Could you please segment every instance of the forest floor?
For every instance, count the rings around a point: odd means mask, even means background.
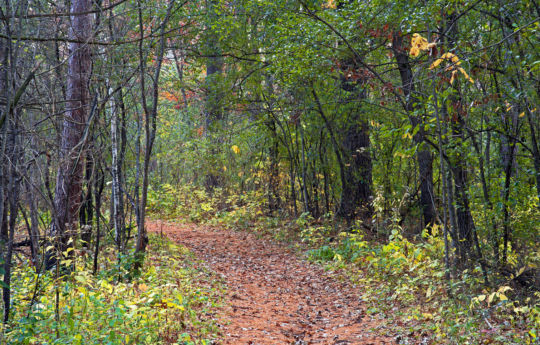
[[[244,231],[236,231],[192,224],[182,224],[160,221],[153,221],[148,224],[149,231],[165,235],[174,241],[188,248],[213,271],[224,279],[226,289],[225,302],[218,321],[220,325],[223,344],[369,344],[377,345],[388,344],[397,344],[397,339],[379,334],[378,330],[384,327],[376,315],[367,315],[362,300],[362,291],[360,287],[356,287],[335,273],[326,272],[322,267],[299,258],[294,251],[284,246]]]

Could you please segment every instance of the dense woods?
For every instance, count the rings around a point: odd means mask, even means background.
[[[3,314],[0,338],[1,344],[106,343],[210,343],[212,327],[197,319],[194,311],[178,323],[177,338],[163,332],[168,315],[121,325],[129,310],[99,336],[100,325],[83,337],[70,322],[88,305],[66,309],[66,303],[87,298],[90,290],[118,291],[118,300],[128,299],[130,287],[142,292],[179,279],[179,265],[187,253],[161,238],[148,237],[148,218],[175,219],[261,232],[275,239],[299,242],[313,261],[338,263],[347,272],[369,269],[393,294],[403,286],[413,286],[396,299],[404,305],[421,296],[428,303],[436,293],[467,311],[462,314],[488,324],[505,324],[506,338],[496,339],[473,323],[469,333],[459,333],[459,321],[452,335],[431,312],[419,313],[437,324],[427,331],[434,343],[481,343],[479,338],[501,343],[536,343],[540,326],[540,107],[540,4],[535,0],[496,1],[276,0],[199,1],[97,0],[4,0],[0,5],[0,270]],[[170,312],[190,309],[171,289]],[[152,336],[123,335],[144,326]],[[187,282],[184,293],[199,296]],[[111,312],[100,303],[103,317]],[[148,269],[154,264],[165,270]]]

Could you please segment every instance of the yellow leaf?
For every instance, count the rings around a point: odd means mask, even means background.
[[[223,171],[227,171],[227,167],[225,166],[223,166]]]
[[[488,300],[488,305],[492,303],[494,299],[496,293],[493,293],[489,295]]]
[[[523,266],[518,272],[516,276],[519,276],[526,270],[527,266]],[[522,116],[520,113],[520,117]],[[522,114],[524,114],[523,112]]]
[[[235,154],[239,154],[240,152],[240,150],[238,146],[237,145],[233,145],[232,147],[231,145],[231,149]]]
[[[148,286],[147,285],[143,283],[144,284],[140,284],[139,286],[139,290],[142,292],[144,292],[148,290]]]
[[[456,64],[460,64],[462,62],[460,62],[458,57],[455,54],[451,53],[446,53],[447,59],[450,59],[452,63]]]
[[[435,43],[428,43],[427,39],[426,39],[417,33],[416,33],[412,35],[411,44],[411,48],[409,54],[412,56],[418,56],[420,52],[420,51],[424,51],[435,46],[437,44]]]
[[[440,58],[436,60],[431,64],[432,65],[428,68],[431,69],[432,69],[438,66],[443,60],[444,59]]]
[[[450,81],[450,82],[452,85],[456,77],[457,73],[458,72],[454,70],[452,73]]]
[[[433,314],[429,313],[422,313],[422,316],[427,320],[433,319]]]
[[[413,46],[410,51],[410,55],[414,57],[418,56],[420,51],[417,47]]]
[[[507,291],[512,290],[512,288],[508,286],[501,286],[498,290],[499,293],[503,293]]]
[[[420,49],[424,50],[427,46],[428,43],[427,39],[416,33],[414,34],[413,35],[413,41],[417,47],[418,45],[419,49]]]
[[[486,295],[479,295],[477,298],[479,302],[481,302],[485,300],[486,299]]]
[[[470,77],[463,68],[460,67],[458,68],[460,72],[464,75],[466,79],[472,83],[474,83],[473,79],[471,78]]]
[[[525,116],[525,112],[523,112],[519,114],[519,117],[524,117]]]

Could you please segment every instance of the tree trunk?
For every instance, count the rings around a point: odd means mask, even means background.
[[[302,125],[299,120],[296,125],[296,129],[300,131],[301,145],[301,159],[302,179],[302,183],[301,183],[303,203],[304,208],[303,211],[305,213],[311,212],[311,203],[309,195],[307,189],[307,170],[305,158],[305,144],[304,133]],[[295,137],[298,138],[298,135]]]
[[[271,133],[271,139],[272,141],[269,148],[270,165],[269,169],[268,196],[268,202],[269,214],[271,215],[281,207],[281,200],[279,192],[279,143],[277,137],[275,120],[271,119],[266,123]]]
[[[38,219],[38,210],[35,196],[35,192],[33,184],[37,186],[38,184],[38,179],[35,172],[36,168],[32,165],[30,168],[30,175],[29,179],[25,181],[26,189],[26,197],[28,206],[30,210],[30,225],[28,231],[31,244],[30,249],[31,247],[32,262],[34,267],[38,267],[39,263],[39,241],[40,237]]]
[[[111,126],[110,130],[111,134],[111,152],[112,160],[111,164],[112,186],[112,205],[113,211],[112,218],[114,226],[115,240],[117,246],[120,252],[124,253],[124,231],[122,221],[123,216],[122,207],[120,200],[122,197],[120,189],[120,171],[118,155],[119,148],[118,139],[118,111],[117,107],[112,107],[111,118]],[[115,103],[113,99],[112,103]]]
[[[18,161],[22,155],[22,151],[19,141],[19,135],[18,112],[14,109],[10,114],[11,120],[4,125],[9,126],[8,137],[3,139],[7,140],[6,155],[9,163],[7,169],[8,175],[5,180],[7,183],[6,187],[7,193],[7,205],[9,208],[9,217],[6,217],[7,223],[7,238],[4,230],[4,235],[2,240],[6,242],[7,246],[4,261],[3,293],[4,311],[4,323],[8,323],[11,303],[11,272],[13,251],[15,228],[17,224],[17,219],[18,211],[20,186],[22,177],[18,174]]]
[[[414,104],[421,104],[414,95],[415,91],[412,70],[408,59],[408,55],[402,46],[402,36],[395,32],[393,38],[392,47],[400,73],[403,91],[406,99],[405,106],[405,110],[408,114],[411,125],[414,128],[418,127],[418,130],[413,139],[418,148],[416,156],[418,164],[420,181],[420,201],[422,209],[424,222],[424,227],[428,227],[434,223],[435,217],[435,212],[433,190],[433,159],[431,153],[424,144],[425,140],[424,122],[422,116],[418,114],[411,114],[419,108]]]
[[[452,159],[452,164],[451,171],[454,179],[457,231],[457,241],[460,263],[465,264],[472,252],[473,238],[475,227],[470,208],[470,204],[468,194],[468,179],[466,165],[465,156],[462,152],[458,150]],[[454,140],[461,142],[465,142],[465,132],[464,134],[465,122],[461,95],[457,94],[452,94],[449,98],[449,103],[442,106],[448,116],[447,120],[451,123],[451,134]],[[447,36],[448,42],[448,50],[454,49],[458,34],[458,13],[454,12],[447,17],[447,22],[448,32]],[[460,87],[457,81],[456,83],[456,87]],[[448,109],[454,109],[449,112]]]
[[[340,146],[343,163],[342,186],[340,204],[336,214],[339,217],[345,219],[348,223],[358,216],[365,221],[370,220],[373,213],[371,202],[372,192],[371,188],[372,184],[372,165],[370,149],[369,126],[365,114],[362,113],[362,101],[366,98],[365,81],[361,79],[359,80],[349,80],[344,71],[341,83],[341,88],[350,95],[346,97],[345,105],[347,113],[346,126],[344,129],[344,135]],[[356,69],[358,66],[353,62],[343,61],[342,66]]]
[[[221,106],[221,92],[219,91],[220,85],[219,81],[223,67],[223,63],[218,44],[217,35],[211,28],[212,24],[215,24],[217,17],[216,8],[218,5],[216,0],[206,0],[208,23],[206,27],[207,32],[207,39],[205,43],[207,56],[206,61],[206,74],[205,87],[206,91],[204,109],[205,120],[204,127],[204,134],[210,137],[210,157],[217,156],[219,143],[210,132],[216,130],[219,126],[223,117],[223,112]],[[208,191],[212,192],[217,187],[221,185],[220,177],[217,170],[213,164],[210,165],[205,178],[205,185]]]
[[[101,163],[98,162],[96,169],[96,176],[94,180],[94,196],[96,208],[96,232],[95,247],[93,261],[93,274],[95,275],[98,270],[98,258],[100,246],[101,232],[101,212],[102,194],[104,187],[104,174],[101,168]]]
[[[69,43],[69,52],[70,56],[68,64],[67,95],[66,109],[63,122],[63,128],[61,138],[60,157],[55,193],[53,221],[51,226],[50,235],[60,244],[59,251],[64,252],[67,248],[68,239],[71,235],[68,231],[76,228],[78,210],[81,204],[81,200],[84,152],[83,134],[87,119],[89,101],[88,92],[88,87],[91,65],[91,59],[89,46],[83,42],[87,41],[90,37],[91,31],[91,14],[86,14],[71,15],[70,39],[78,41]],[[71,7],[71,13],[85,13],[91,10],[91,0],[72,0]]]
[[[139,43],[139,69],[141,80],[141,95],[145,117],[144,125],[145,127],[145,145],[143,169],[143,177],[141,197],[138,206],[138,216],[139,220],[138,225],[137,238],[135,248],[136,263],[134,268],[137,270],[141,267],[148,242],[147,231],[145,225],[145,220],[149,180],[149,169],[151,156],[156,135],[157,117],[157,110],[159,95],[159,82],[165,49],[165,42],[166,38],[164,35],[165,28],[170,18],[172,8],[175,2],[172,0],[167,4],[167,11],[163,20],[160,26],[160,38],[158,50],[156,56],[156,64],[152,81],[152,102],[150,107],[147,101],[145,84],[146,64],[146,60],[143,49],[143,39],[144,35],[141,3],[139,3],[138,12],[141,39]]]

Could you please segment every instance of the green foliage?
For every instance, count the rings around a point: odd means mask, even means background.
[[[496,344],[521,343],[533,344],[536,340],[535,335],[540,325],[538,314],[540,304],[531,300],[521,302],[506,295],[512,290],[508,287],[500,287],[491,293],[475,296],[470,292],[478,291],[480,284],[480,267],[471,272],[465,271],[460,279],[452,281],[449,286],[445,278],[442,253],[444,244],[440,235],[440,229],[436,227],[431,235],[424,233],[424,239],[419,243],[413,243],[403,237],[398,229],[394,229],[388,243],[384,244],[364,240],[362,235],[355,231],[342,233],[331,243],[321,245],[320,234],[329,231],[328,224],[325,231],[320,225],[316,231],[302,231],[302,238],[304,243],[320,243],[317,247],[307,251],[308,258],[314,261],[324,263],[329,270],[345,269],[344,274],[350,277],[364,289],[364,301],[369,304],[368,313],[386,315],[387,325],[393,334],[400,334],[407,328],[411,333],[407,335],[420,338],[428,337],[438,344],[450,344],[461,343],[476,344],[483,341]],[[511,325],[501,330],[503,320]],[[399,305],[399,310],[392,309],[392,305]]]
[[[122,281],[116,279],[130,272],[129,261],[126,257],[118,263],[111,250],[100,263],[101,273],[94,277],[86,267],[84,261],[77,259],[75,271],[68,276],[57,279],[49,271],[37,275],[29,265],[16,267],[13,277],[13,313],[10,325],[3,331],[6,343],[19,344],[159,344],[171,343],[194,344],[209,344],[217,329],[211,320],[204,320],[203,314],[215,308],[216,286],[204,286],[192,283],[200,273],[193,267],[192,258],[186,249],[160,237],[152,236],[150,248],[146,262],[137,279]],[[55,314],[55,293],[59,296],[58,315]]]
[[[262,210],[265,205],[265,199],[263,194],[259,191],[248,191],[243,194],[239,195],[234,194],[230,195],[224,190],[220,188],[215,189],[211,196],[203,189],[196,186],[188,185],[179,186],[175,188],[170,185],[166,184],[156,190],[152,189],[149,193],[148,208],[151,214],[156,217],[158,216],[167,219],[186,219],[192,222],[201,223],[218,223],[228,227],[244,228],[249,227],[251,223],[263,216]]]

